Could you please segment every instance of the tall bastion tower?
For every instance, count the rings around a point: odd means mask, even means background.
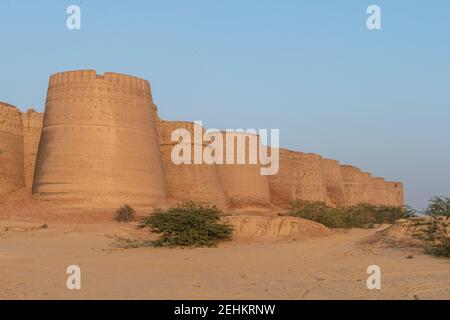
[[[153,103],[149,81],[130,76],[109,72],[99,76],[92,70],[59,73],[52,75],[49,82],[44,121],[36,166],[33,193],[43,200],[74,200],[80,203],[87,202],[106,204],[121,204],[130,202],[136,205],[157,205],[163,202],[166,196],[163,165],[160,152],[156,123],[156,108]]]

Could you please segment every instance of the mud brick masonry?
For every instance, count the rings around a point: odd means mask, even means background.
[[[99,75],[93,69],[53,74],[50,78],[45,113],[38,113],[31,109],[24,113],[14,106],[0,102],[0,195],[27,188],[36,198],[47,201],[65,201],[88,205],[100,204],[112,207],[126,203],[136,206],[163,206],[175,202],[189,200],[213,204],[221,208],[253,208],[284,207],[294,200],[322,201],[331,206],[350,206],[362,203],[377,205],[404,206],[403,183],[385,181],[353,166],[342,165],[336,160],[325,159],[318,155],[280,149],[280,171],[274,176],[261,176],[259,165],[196,164],[190,165],[174,165],[171,160],[171,151],[175,143],[171,141],[172,130],[183,128],[193,133],[194,127],[193,122],[166,121],[159,118],[152,96],[149,81],[131,76],[114,73]]]

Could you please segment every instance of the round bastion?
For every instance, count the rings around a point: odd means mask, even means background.
[[[146,80],[131,76],[109,72],[99,76],[94,69],[53,74],[50,78],[46,104],[43,129],[37,159],[33,193],[43,200],[75,200],[79,203],[96,203],[116,205],[126,203],[131,205],[154,206],[159,205],[166,197],[164,173],[156,126],[156,109],[153,103],[150,85]]]

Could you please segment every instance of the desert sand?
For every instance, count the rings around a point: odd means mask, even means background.
[[[422,254],[416,243],[397,227],[385,226],[370,230],[331,231],[322,226],[306,220],[298,221],[295,229],[290,218],[271,216],[232,216],[237,227],[235,239],[216,248],[179,249],[157,248],[122,248],[117,246],[124,243],[120,239],[148,239],[148,231],[136,229],[136,224],[121,224],[112,222],[112,216],[98,215],[105,219],[82,218],[66,219],[66,215],[42,216],[37,209],[35,217],[14,218],[0,214],[0,299],[450,299],[450,260],[437,258]],[[382,290],[367,290],[367,266],[376,264],[382,268]],[[66,270],[69,265],[78,265],[81,269],[81,290],[70,291],[66,287]],[[274,230],[286,230],[284,235]]]

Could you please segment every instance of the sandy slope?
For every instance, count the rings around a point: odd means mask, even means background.
[[[291,241],[251,244],[247,241],[237,241],[210,249],[120,249],[113,247],[114,237],[139,238],[146,235],[130,226],[104,222],[98,225],[52,223],[45,229],[38,229],[40,223],[0,220],[0,299],[21,299],[25,298],[42,299],[80,299],[84,298],[115,299],[287,299],[378,299],[382,298],[417,299],[450,299],[450,260],[439,259],[421,254],[411,241],[394,228],[381,231],[354,230],[349,232],[335,232],[326,236]],[[82,291],[68,291],[65,286],[67,265],[78,264],[82,270]],[[382,291],[369,291],[366,287],[366,267],[377,263],[382,269]]]

